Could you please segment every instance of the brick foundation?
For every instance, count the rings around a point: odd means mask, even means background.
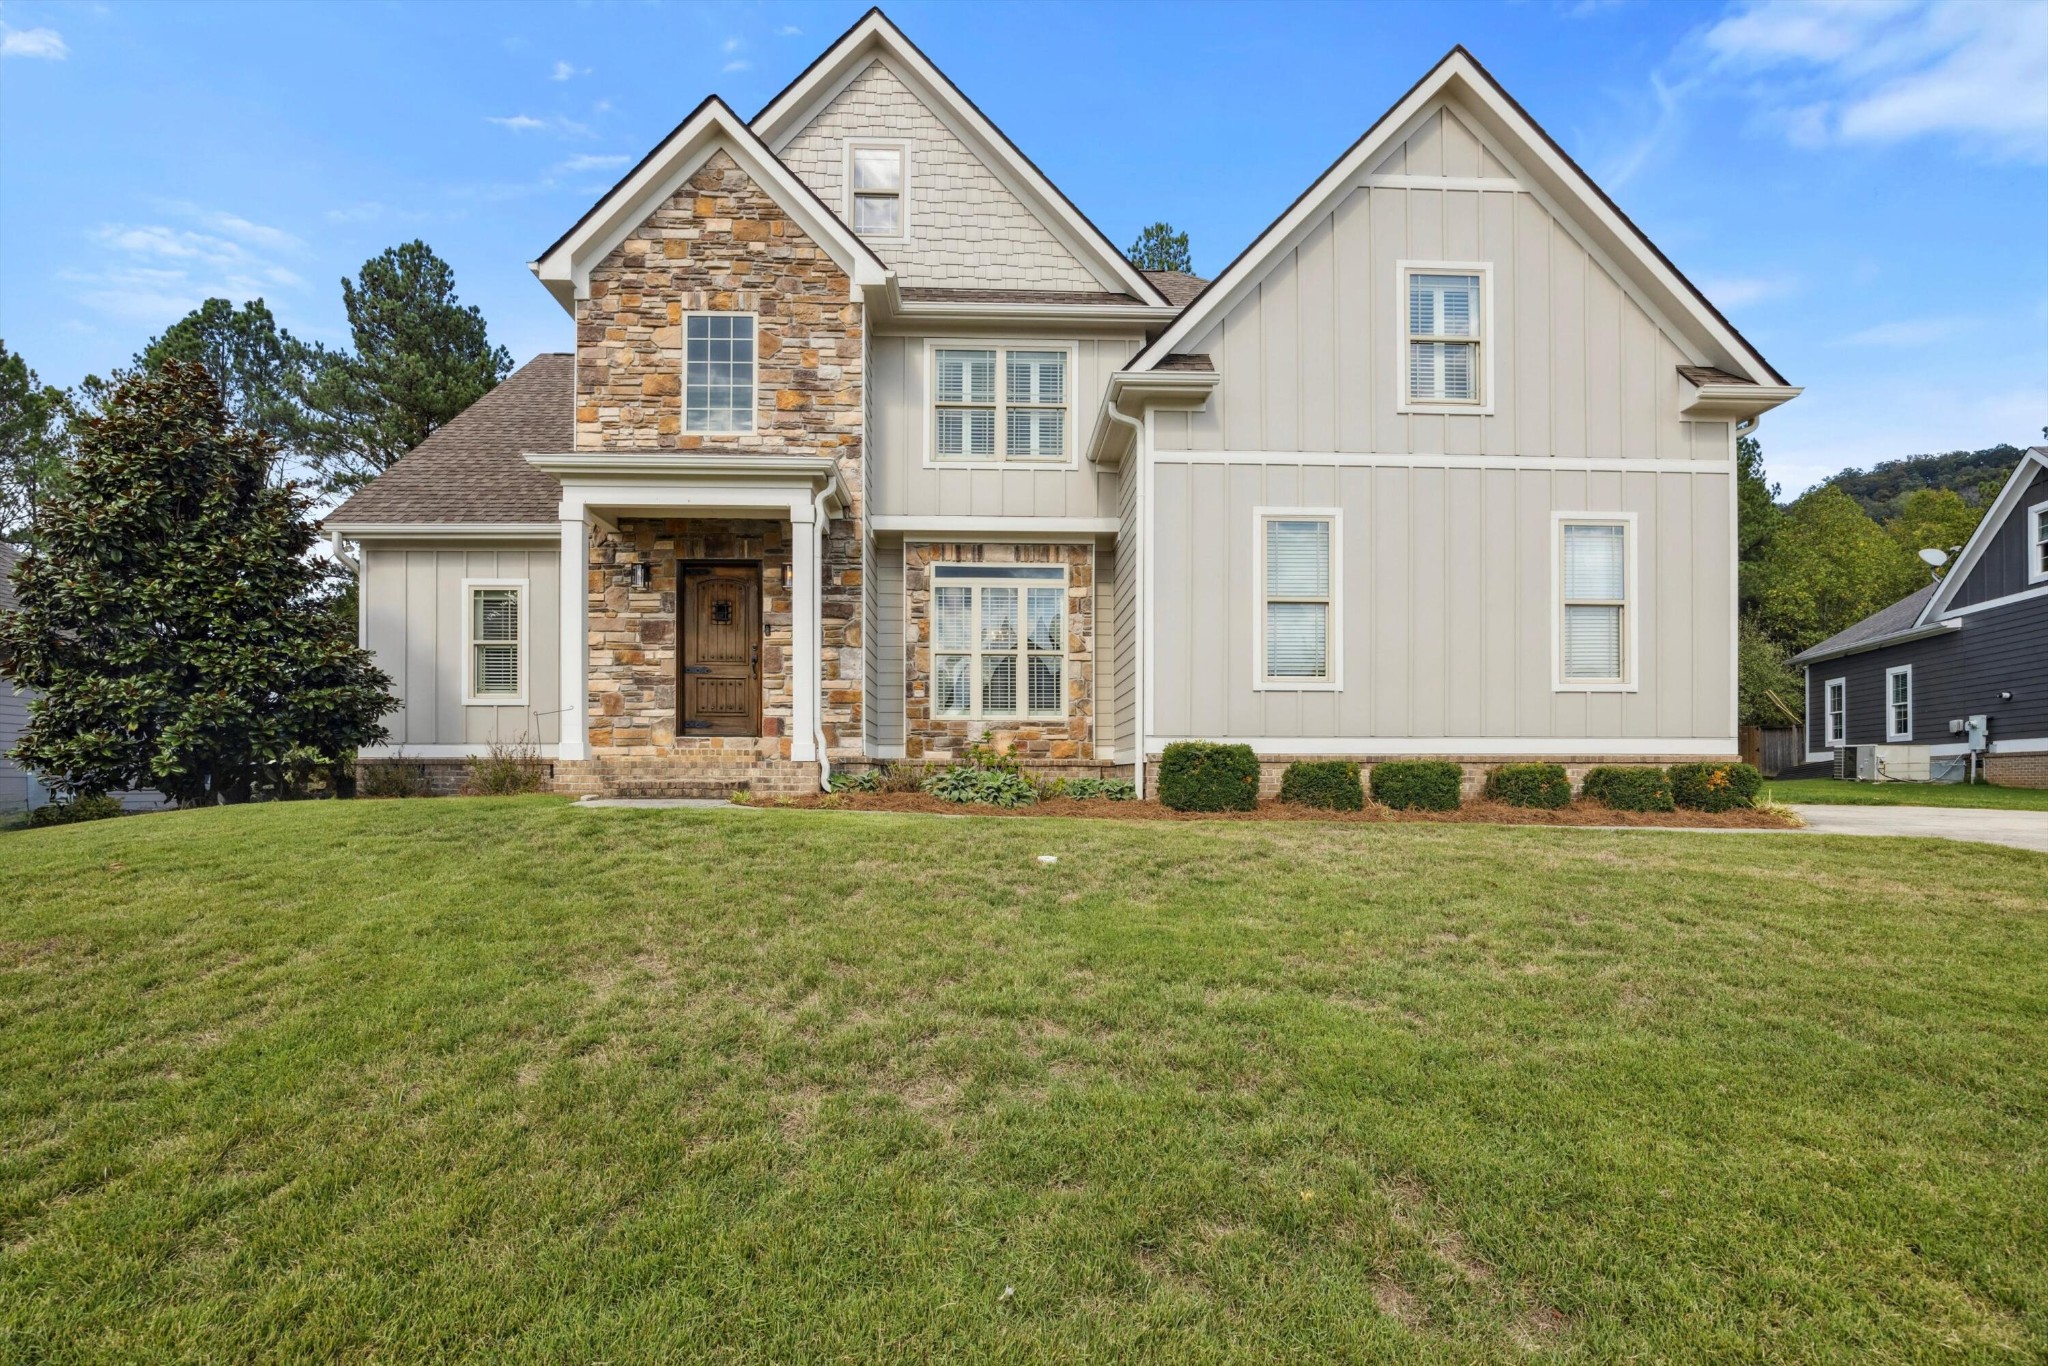
[[[1999,754],[1994,752],[1985,756],[1982,770],[1985,781],[1999,786],[2034,788],[2048,788],[2048,752]]]

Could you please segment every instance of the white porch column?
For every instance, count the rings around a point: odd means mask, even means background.
[[[814,531],[815,509],[807,498],[790,502],[792,587],[791,758],[797,761],[815,761],[820,677],[818,618],[821,609],[820,572],[817,538]]]
[[[587,759],[587,668],[588,664],[587,589],[589,573],[586,523],[579,504],[574,519],[564,516],[560,522],[560,680],[562,705],[558,758],[567,761]]]

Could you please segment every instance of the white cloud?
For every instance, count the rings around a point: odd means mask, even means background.
[[[1912,347],[1928,345],[1954,335],[1968,325],[1968,320],[1960,318],[1933,318],[1886,322],[1861,329],[1842,338],[1842,343],[1847,345],[1891,347]]]
[[[486,116],[486,121],[517,132],[546,128],[548,122],[523,114],[509,116]]]
[[[559,172],[572,173],[613,168],[626,164],[629,160],[628,156],[621,154],[608,154],[604,155],[580,155],[567,159],[556,168]]]
[[[724,41],[723,51],[728,54],[736,52],[744,45],[741,36],[731,36]]]
[[[558,82],[567,81],[577,76],[590,74],[590,68],[579,68],[565,60],[557,60],[553,66],[550,79]]]
[[[786,37],[801,36],[804,30],[794,24],[784,24],[777,29],[777,35]]]
[[[1703,42],[1726,70],[1764,73],[1750,87],[1764,106],[1766,121],[1778,125],[1795,145],[1812,148],[1846,142],[1891,143],[1924,136],[1950,136],[1989,159],[2048,162],[2048,6],[2031,0],[1978,4],[1963,0],[1815,0],[1755,0],[1707,29]]]
[[[211,231],[165,223],[103,224],[90,234],[95,247],[93,268],[62,271],[59,277],[79,287],[78,300],[89,309],[126,324],[156,327],[169,324],[210,297],[226,297],[240,302],[278,290],[303,288],[303,277],[273,255],[303,248],[296,235],[226,212],[170,200],[159,207]]]
[[[728,73],[742,72],[751,69],[751,62],[745,59],[735,59],[724,64],[722,71]]]
[[[0,23],[0,57],[22,57],[49,60],[64,60],[68,55],[68,47],[59,33],[49,28],[15,29]]]
[[[1719,308],[1735,308],[1794,293],[1798,287],[1797,280],[1789,276],[1731,276],[1699,280],[1700,291]]]

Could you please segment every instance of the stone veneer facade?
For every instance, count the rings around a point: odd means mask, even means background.
[[[821,715],[829,754],[858,754],[862,736],[861,550],[864,318],[847,273],[721,150],[590,272],[589,298],[577,301],[575,442],[578,451],[690,452],[835,458],[852,502],[825,536],[821,591],[823,634]],[[735,743],[677,736],[675,566],[678,559],[763,559],[764,618],[773,629],[764,644],[763,754],[788,755],[790,596],[775,566],[787,561],[789,524],[711,519],[627,519],[615,534],[593,526],[590,562],[590,739],[594,755],[645,755]],[[756,429],[743,435],[708,437],[682,432],[683,317],[694,312],[741,312],[756,315]],[[658,588],[630,590],[630,565],[640,555],[650,559]]]
[[[905,756],[912,760],[941,760],[958,757],[970,744],[985,743],[1028,760],[1094,760],[1094,719],[1095,569],[1093,547],[1085,545],[905,543]],[[1063,565],[1067,571],[1066,721],[1050,719],[946,719],[931,715],[931,567],[934,563]]]

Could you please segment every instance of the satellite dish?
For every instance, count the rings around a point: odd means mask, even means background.
[[[1931,567],[1939,568],[1946,563],[1949,557],[1947,552],[1934,548],[1923,548],[1918,553],[1919,558],[1925,563]]]

